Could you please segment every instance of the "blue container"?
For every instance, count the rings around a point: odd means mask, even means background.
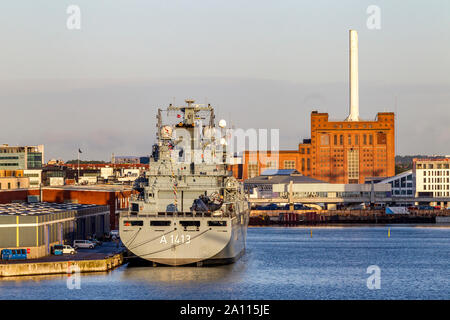
[[[1,256],[3,260],[26,260],[27,258],[27,250],[25,249],[3,249],[1,252]]]
[[[51,250],[51,253],[55,255],[62,255],[63,253],[63,245],[54,245]]]

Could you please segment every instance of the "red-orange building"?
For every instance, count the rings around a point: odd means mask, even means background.
[[[311,139],[305,140],[299,144],[298,150],[288,150],[268,153],[245,151],[243,157],[242,179],[247,179],[259,175],[266,169],[295,169],[307,176],[332,183],[364,183],[365,177],[385,177],[395,175],[395,130],[394,113],[390,112],[379,113],[374,121],[330,121],[327,113],[319,113],[315,110],[311,114]]]

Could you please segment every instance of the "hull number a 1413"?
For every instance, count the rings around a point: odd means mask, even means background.
[[[181,235],[175,234],[177,235],[165,236],[163,235],[160,240],[160,243],[167,244],[189,244],[191,240],[191,239],[190,235]]]

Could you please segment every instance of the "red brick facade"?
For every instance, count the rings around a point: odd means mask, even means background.
[[[245,151],[243,157],[242,180],[254,176],[259,175],[268,168],[277,169],[295,169],[307,176],[332,183],[364,183],[365,177],[386,177],[395,175],[395,118],[394,113],[378,113],[376,121],[329,121],[327,113],[319,113],[315,110],[311,114],[311,136],[310,143],[303,143],[299,144],[298,150],[291,150],[268,153]]]

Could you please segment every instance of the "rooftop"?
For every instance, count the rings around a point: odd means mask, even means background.
[[[261,173],[261,175],[266,176],[280,175],[284,175],[299,174],[299,173],[297,170],[293,169],[268,169]]]
[[[438,158],[414,158],[413,161],[414,162],[446,162],[450,161],[450,159],[449,157],[443,158],[445,157],[442,157]]]
[[[307,183],[326,183],[326,182],[308,177],[302,175],[298,173],[287,174],[271,175],[263,175],[248,179],[244,182],[246,185],[253,184],[288,184],[292,181],[294,184]]]
[[[19,215],[24,216],[43,215],[56,213],[70,211],[78,211],[88,209],[95,207],[101,207],[96,205],[90,204],[84,204],[62,203],[56,203],[38,202],[36,203],[16,203],[0,204],[0,216],[5,215]]]
[[[52,186],[47,186],[43,189],[60,189],[64,190],[81,191],[108,191],[112,192],[117,191],[128,191],[132,190],[132,186],[119,184],[115,185],[111,184],[98,184],[94,185],[69,185],[50,187]]]

